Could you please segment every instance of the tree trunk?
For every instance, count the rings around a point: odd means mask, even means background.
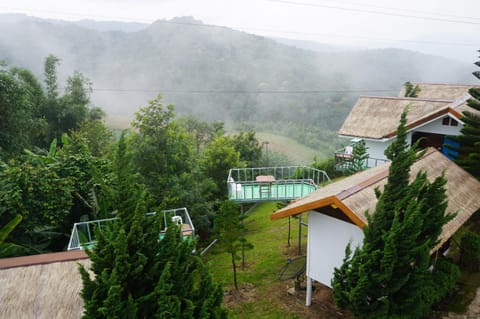
[[[234,281],[234,286],[237,291],[238,289],[237,279],[236,266],[235,259],[235,255],[233,253],[231,254],[232,260],[233,273]]]

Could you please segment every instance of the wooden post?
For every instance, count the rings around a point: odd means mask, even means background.
[[[299,228],[298,245],[298,255],[301,256],[301,242],[302,226],[302,214],[300,214],[298,220],[299,218]]]
[[[245,265],[245,249],[243,243],[242,245],[242,269],[244,269]],[[243,208],[243,204],[240,204],[240,207],[242,218],[244,213]],[[243,224],[243,219],[242,222]]]

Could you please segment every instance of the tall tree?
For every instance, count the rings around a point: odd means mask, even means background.
[[[469,90],[469,94],[473,97],[467,101],[467,105],[472,108],[472,111],[464,111],[462,119],[461,119],[464,123],[459,136],[450,136],[450,138],[460,144],[459,149],[448,145],[446,146],[460,152],[456,162],[458,164],[478,179],[480,179],[480,88],[476,87]],[[480,71],[476,71],[472,74],[480,80]],[[477,61],[475,64],[480,67],[480,61]]]
[[[16,68],[4,69],[0,67],[0,158],[5,160],[11,157],[16,156],[23,152],[23,149],[33,147],[39,137],[46,130],[46,122],[40,117],[40,108],[45,98],[39,83],[30,71],[24,69]]]
[[[139,172],[144,179],[150,193],[157,197],[159,201],[165,199],[164,193],[166,188],[171,186],[172,179],[180,172],[190,172],[192,168],[193,156],[193,143],[192,139],[184,129],[180,128],[174,120],[174,105],[163,106],[161,102],[161,95],[155,99],[150,101],[148,106],[142,108],[135,115],[135,120],[132,124],[139,131],[133,138],[132,144],[134,148],[133,156],[133,160]]]
[[[383,192],[377,191],[378,200],[374,214],[367,214],[368,224],[364,229],[364,238],[362,246],[351,253],[351,248],[347,247],[343,265],[335,270],[332,285],[334,289],[334,299],[340,307],[349,309],[359,318],[424,318],[428,313],[433,303],[438,302],[448,291],[436,286],[438,282],[437,278],[439,271],[431,271],[430,253],[437,243],[443,226],[454,216],[446,213],[447,199],[444,188],[446,181],[442,175],[430,183],[425,172],[420,172],[413,182],[409,184],[409,174],[411,166],[417,157],[415,145],[409,149],[406,139],[406,112],[403,112],[397,132],[397,138],[385,152],[391,162],[388,179]],[[457,273],[441,275],[453,276]]]
[[[51,54],[46,57],[44,64],[44,70],[45,82],[47,93],[47,98],[50,100],[56,100],[58,97],[58,89],[57,72],[57,68],[60,62],[59,58]]]
[[[247,132],[241,132],[233,136],[232,135],[233,144],[234,148],[240,153],[240,160],[245,162],[248,167],[254,167],[259,166],[262,158],[262,146],[259,142],[255,135],[256,134],[254,130],[251,130]]]
[[[223,295],[222,288],[213,282],[210,273],[199,257],[192,255],[195,242],[183,240],[178,227],[170,224],[164,237],[160,241],[161,223],[160,216],[146,216],[146,209],[144,197],[137,194],[130,194],[137,204],[135,211],[119,211],[117,221],[97,234],[98,243],[95,250],[87,252],[92,262],[91,270],[96,275],[92,278],[84,267],[80,266],[83,283],[82,296],[85,305],[83,318],[226,318],[226,313],[221,306]]]
[[[226,198],[227,194],[226,182],[229,170],[232,168],[245,167],[245,162],[240,160],[240,153],[235,148],[231,139],[224,136],[217,136],[213,142],[206,148],[200,163],[202,169],[206,176],[212,178],[216,185],[216,188],[214,194],[218,199]]]
[[[218,238],[220,250],[226,253],[230,254],[231,258],[233,274],[234,287],[238,290],[237,275],[237,265],[236,261],[240,259],[239,252],[246,249],[252,249],[253,245],[246,240],[245,235],[245,227],[243,221],[245,217],[240,211],[238,204],[232,201],[224,201],[221,205],[219,211],[216,216],[214,228]]]

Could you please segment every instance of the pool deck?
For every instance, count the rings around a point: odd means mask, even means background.
[[[308,195],[317,189],[316,186],[306,182],[304,183],[300,182],[294,183],[279,183],[273,182],[271,183],[261,183],[241,184],[237,184],[236,187],[229,190],[229,199],[239,202],[251,202],[274,201],[287,201]]]

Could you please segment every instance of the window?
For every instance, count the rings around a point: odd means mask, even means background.
[[[449,126],[458,126],[458,121],[455,120],[455,119],[448,117],[446,117],[442,119],[442,125]]]

